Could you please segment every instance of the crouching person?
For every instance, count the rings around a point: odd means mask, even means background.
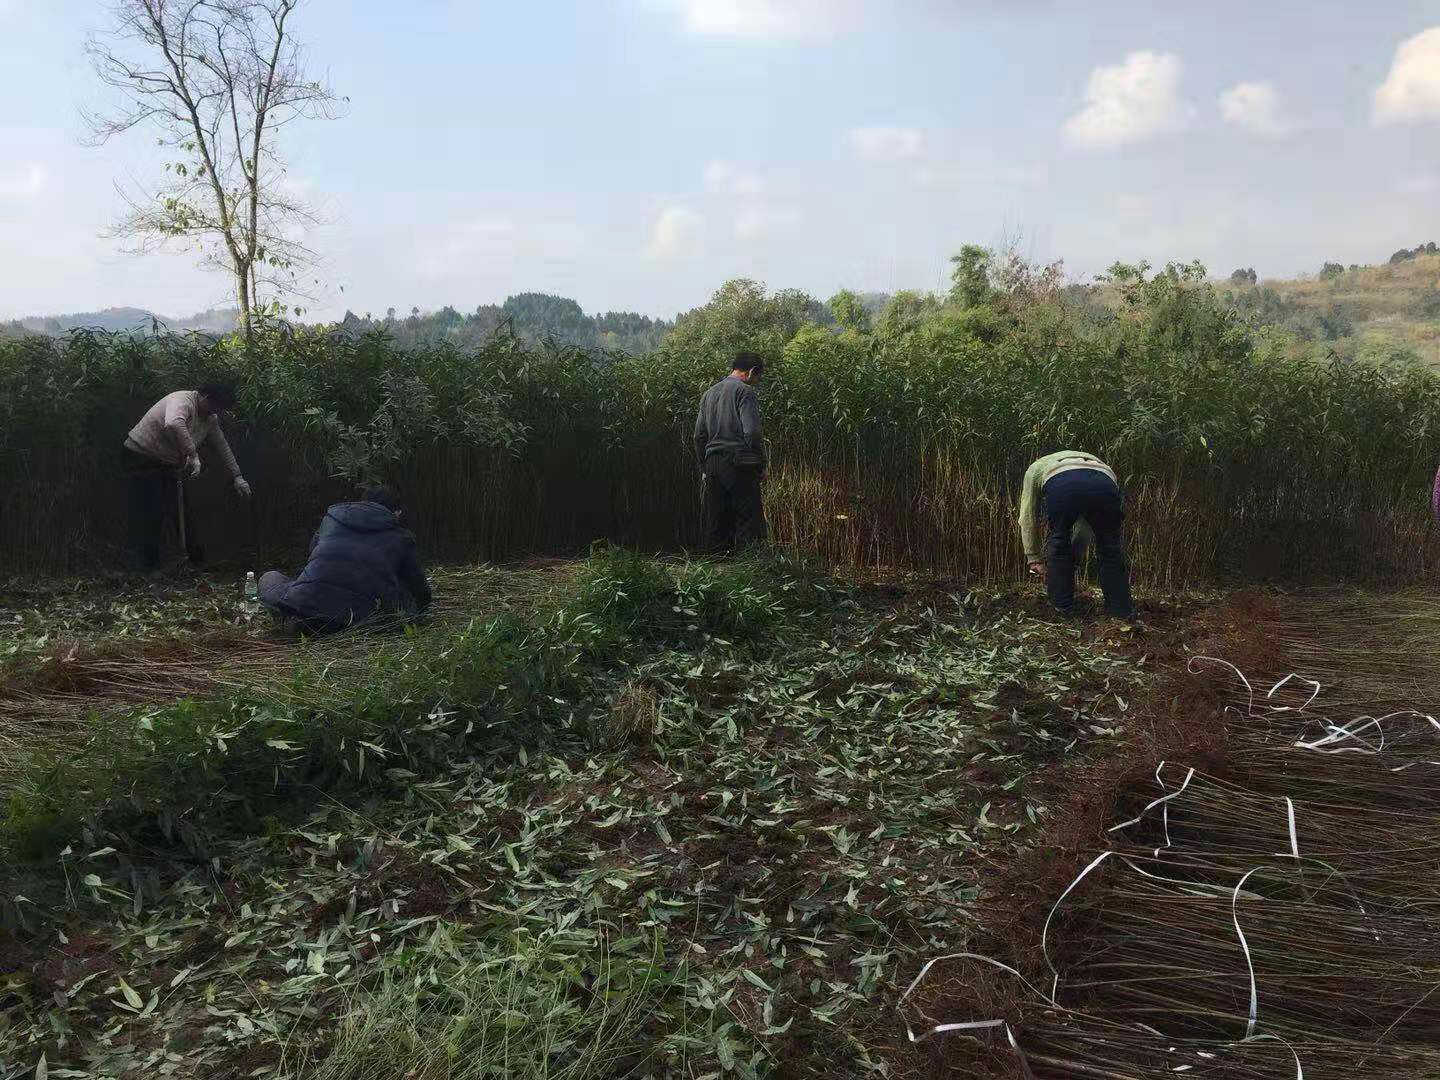
[[[420,563],[413,533],[401,526],[394,496],[386,487],[368,487],[360,500],[329,506],[313,540],[306,566],[294,581],[276,570],[265,573],[258,582],[259,599],[277,618],[293,622],[310,633],[331,633],[357,625],[406,621],[429,609],[432,592]]]
[[[1036,460],[1028,469],[1023,480],[1019,524],[1026,561],[1032,572],[1046,574],[1048,596],[1058,611],[1065,615],[1073,614],[1075,566],[1092,533],[1099,561],[1099,576],[1108,615],[1131,619],[1134,614],[1122,528],[1124,520],[1123,498],[1114,470],[1092,455],[1074,451],[1061,451]],[[1038,524],[1043,514],[1049,525],[1043,559],[1038,542]]]

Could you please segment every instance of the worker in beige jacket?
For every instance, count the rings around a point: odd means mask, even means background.
[[[124,469],[130,484],[135,544],[142,567],[150,571],[160,566],[160,543],[164,519],[180,511],[175,490],[176,478],[195,477],[201,472],[200,446],[212,445],[231,474],[235,493],[247,499],[252,491],[242,474],[220,425],[220,418],[235,402],[235,390],[224,383],[208,383],[195,390],[174,391],[156,402],[130,431],[123,445]],[[193,565],[203,563],[203,548],[197,538],[192,515],[186,514],[184,534],[188,556]]]
[[[1074,579],[1078,554],[1093,536],[1099,560],[1099,576],[1107,614],[1127,619],[1135,617],[1122,529],[1125,516],[1123,496],[1114,470],[1092,454],[1064,449],[1036,460],[1023,476],[1019,514],[1019,527],[1025,558],[1032,573],[1046,575],[1048,596],[1058,611],[1067,616],[1074,612]],[[1043,518],[1049,525],[1043,553],[1039,541],[1039,524]]]

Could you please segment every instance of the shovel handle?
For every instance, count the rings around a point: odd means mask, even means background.
[[[187,561],[189,557],[186,529],[186,521],[184,491],[184,479],[183,472],[176,475],[176,490],[178,530],[181,550]]]

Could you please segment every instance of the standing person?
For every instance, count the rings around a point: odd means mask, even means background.
[[[159,568],[162,522],[178,510],[175,478],[197,477],[201,470],[199,447],[210,442],[231,474],[235,493],[249,499],[252,489],[242,475],[220,425],[220,417],[235,404],[236,394],[229,384],[209,381],[197,390],[174,391],[156,402],[130,431],[123,445],[124,470],[130,485],[135,545],[143,570]],[[185,512],[184,532],[188,559],[197,566],[203,562],[204,551],[195,531],[193,516]]]
[[[1437,471],[1432,488],[1431,508],[1433,516],[1437,524],[1440,525],[1440,470]]]
[[[1107,614],[1130,619],[1134,614],[1122,529],[1124,519],[1123,498],[1115,472],[1098,458],[1080,451],[1062,451],[1040,458],[1029,467],[1023,481],[1019,517],[1021,538],[1027,564],[1033,573],[1045,572],[1050,601],[1065,616],[1073,613],[1076,552],[1093,532],[1099,560],[1099,573]],[[1044,559],[1038,544],[1038,524],[1042,511],[1049,523]]]
[[[428,609],[433,595],[418,557],[414,535],[402,526],[393,492],[382,486],[367,487],[360,500],[330,506],[315,534],[308,559],[299,577],[293,580],[277,570],[264,573],[258,583],[260,602],[278,618],[294,620],[312,633],[330,633],[373,620],[389,618],[404,622]]]
[[[757,389],[764,372],[764,362],[757,354],[742,351],[737,353],[729,375],[706,391],[701,399],[694,432],[694,451],[705,479],[703,501],[703,548],[713,556],[737,551],[766,539],[766,532],[760,484],[766,464]]]

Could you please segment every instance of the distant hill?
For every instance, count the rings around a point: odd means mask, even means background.
[[[59,335],[75,329],[93,329],[111,332],[128,332],[148,334],[158,326],[162,333],[167,330],[174,332],[197,331],[216,334],[229,333],[238,326],[237,311],[229,308],[210,309],[185,318],[175,318],[132,307],[113,307],[99,311],[83,312],[54,316],[27,317],[0,323],[0,335],[18,336],[26,334]]]
[[[460,346],[479,345],[503,328],[528,341],[548,340],[588,348],[604,348],[636,354],[654,351],[674,323],[633,312],[611,312],[587,315],[576,301],[556,295],[530,292],[512,295],[501,304],[484,304],[464,316],[451,305],[425,314],[413,308],[409,316],[398,316],[392,307],[383,318],[347,312],[337,327],[356,334],[383,329],[402,349],[447,341]]]
[[[1440,254],[1433,243],[1397,252],[1383,265],[1364,266],[1327,263],[1315,277],[1242,284],[1233,275],[1227,290],[1235,305],[1265,321],[1285,327],[1328,352],[1354,358],[1378,360],[1403,359],[1408,353],[1440,367]]]

